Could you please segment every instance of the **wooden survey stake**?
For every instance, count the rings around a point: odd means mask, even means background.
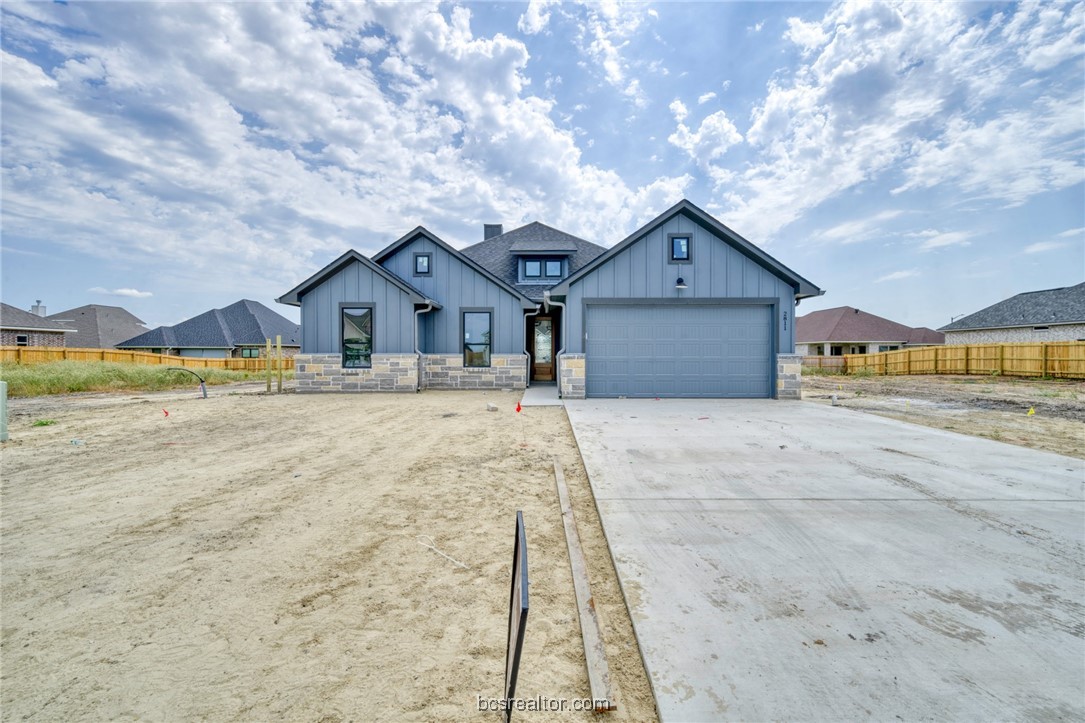
[[[281,394],[283,387],[283,363],[282,352],[281,335],[276,335],[276,351],[277,377],[277,392]]]
[[[505,681],[504,689],[505,695],[505,722],[510,721],[520,660],[528,610],[528,575],[526,539],[522,511],[517,511],[511,586],[509,623]]]

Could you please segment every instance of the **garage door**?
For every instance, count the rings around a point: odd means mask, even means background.
[[[770,397],[772,351],[770,306],[621,305],[589,305],[587,313],[587,345],[586,394],[590,397]]]

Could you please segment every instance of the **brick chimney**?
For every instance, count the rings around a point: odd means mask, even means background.
[[[484,224],[484,241],[503,234],[503,224]]]
[[[47,310],[45,306],[43,306],[41,300],[36,300],[36,304],[31,307],[30,312],[41,317],[45,317],[47,314]]]

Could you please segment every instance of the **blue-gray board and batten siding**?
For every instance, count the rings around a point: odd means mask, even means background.
[[[407,292],[356,260],[301,296],[302,354],[336,354],[342,352],[341,339],[342,334],[341,305],[353,303],[373,307],[373,352],[378,354],[409,353],[414,352],[414,304]]]
[[[525,341],[523,311],[521,301],[426,237],[420,235],[380,263],[383,268],[409,283],[429,298],[439,300],[445,307],[422,315],[420,322],[420,348],[423,353],[440,354],[462,353],[463,349],[462,309],[493,309],[492,328],[492,354],[523,354]],[[432,253],[430,275],[414,276],[414,258],[417,253]]]
[[[566,298],[566,341],[568,353],[587,353],[586,390],[587,396],[773,396],[776,354],[794,351],[795,286],[684,214],[676,214],[570,285]],[[634,331],[636,324],[645,323],[665,342],[630,349],[637,363],[621,365],[617,346],[594,345],[595,333],[647,335],[648,330]],[[670,234],[690,234],[692,259],[685,263],[670,263]],[[723,342],[722,359],[713,359],[716,340]],[[676,289],[677,278],[682,278],[686,288]],[[703,342],[683,337],[702,334]],[[668,351],[667,341],[680,345]],[[643,372],[649,367],[655,372],[650,376]],[[733,364],[728,363],[731,354],[737,355]],[[617,327],[605,332],[608,322]]]

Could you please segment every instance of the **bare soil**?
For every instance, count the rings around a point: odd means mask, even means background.
[[[935,375],[927,376],[873,376],[803,375],[803,400],[831,404],[833,395],[842,406],[914,423],[1085,459],[1085,381]]]
[[[515,511],[523,510],[527,528],[531,602],[517,698],[573,701],[590,695],[564,533],[552,472],[553,457],[563,465],[586,554],[620,706],[607,720],[656,720],[654,703],[578,451],[562,407],[514,409],[518,396],[507,392],[427,392],[417,395],[263,395],[259,384],[212,388],[206,401],[187,391],[150,394],[95,394],[11,400],[10,441],[0,446],[0,533],[2,608],[0,717],[4,720],[501,720],[498,712],[479,712],[479,700],[502,696]],[[590,720],[592,712],[517,712],[518,720]],[[32,427],[39,418],[56,424]]]

